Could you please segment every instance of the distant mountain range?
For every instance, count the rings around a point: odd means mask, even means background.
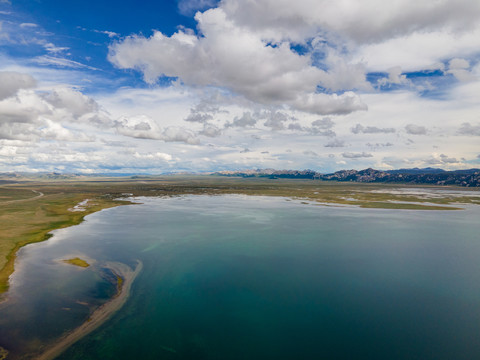
[[[340,181],[344,182],[349,181],[367,183],[396,183],[419,184],[446,185],[453,185],[469,187],[480,187],[480,169],[475,169],[448,171],[436,168],[419,168],[382,171],[370,168],[359,171],[355,170],[343,170],[328,174],[324,174],[310,170],[285,170],[263,169],[240,171],[223,171],[215,173],[216,175],[225,176],[258,177],[279,178],[309,179],[315,179],[327,181]]]
[[[312,170],[290,170],[258,169],[238,171],[221,171],[208,174],[232,177],[254,177],[275,179],[279,178],[302,179],[314,179],[327,181],[331,181],[373,183],[393,183],[416,184],[447,185],[454,185],[468,187],[480,187],[480,169],[473,169],[449,171],[437,168],[419,168],[403,169],[383,171],[369,168],[360,171],[354,170],[343,170],[332,173],[323,174]],[[127,177],[131,179],[148,178],[156,178],[158,175],[118,174],[65,174],[52,172],[54,173],[0,173],[0,183],[8,183],[24,181],[47,180],[80,180],[95,177]]]

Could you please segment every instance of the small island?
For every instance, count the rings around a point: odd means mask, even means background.
[[[2,347],[0,345],[0,360],[2,360],[6,359],[8,355],[8,351]]]
[[[91,265],[84,260],[79,258],[80,257],[76,257],[74,258],[65,260],[61,260],[66,263],[84,268],[86,268],[90,266]]]

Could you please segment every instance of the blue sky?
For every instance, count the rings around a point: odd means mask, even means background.
[[[468,0],[425,2],[403,0],[390,4],[377,0],[331,2],[326,0],[255,0],[188,0],[139,3],[132,1],[106,1],[0,0],[0,171],[30,171],[150,173],[231,170],[252,168],[311,169],[326,172],[347,168],[372,167],[382,169],[434,166],[450,169],[480,167],[480,102],[477,95],[480,91],[480,3]]]

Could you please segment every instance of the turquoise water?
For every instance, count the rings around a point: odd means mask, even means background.
[[[52,239],[44,243],[29,245],[21,251],[8,302],[0,306],[0,345],[10,350],[12,359],[24,356],[85,321],[91,312],[116,292],[112,276],[104,266],[105,261],[120,261],[133,266],[139,258],[145,266],[133,285],[131,295],[126,305],[107,322],[61,355],[60,359],[415,359],[480,359],[480,210],[475,206],[463,211],[402,211],[328,207],[302,204],[282,198],[236,196],[186,196],[171,198],[145,198],[142,205],[119,207],[91,215],[79,226],[56,231]],[[90,268],[82,269],[57,261],[70,256],[79,256],[97,261]]]

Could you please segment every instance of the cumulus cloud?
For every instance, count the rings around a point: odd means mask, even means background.
[[[315,126],[314,123],[319,124],[314,121],[311,127],[305,127],[300,124],[295,122],[288,125],[288,129],[293,131],[306,133],[310,135],[321,136],[333,137],[337,135],[336,134],[333,130],[329,129],[330,125],[328,124],[322,124],[319,126]]]
[[[209,137],[217,137],[221,135],[222,134],[222,130],[216,126],[211,124],[204,124],[204,126],[203,130],[198,133],[200,134]]]
[[[339,147],[345,147],[345,141],[337,138],[336,138],[324,145],[326,147],[336,148]]]
[[[180,127],[175,126],[171,126],[164,129],[159,139],[168,142],[183,142],[187,144],[195,145],[200,143],[198,139],[195,134],[191,131],[187,129]]]
[[[290,121],[296,121],[296,118],[286,113],[281,111],[269,110],[259,111],[254,112],[246,111],[240,116],[235,117],[232,122],[227,122],[225,125],[226,128],[233,127],[237,127],[241,128],[252,127],[256,125],[258,121],[263,121],[263,125],[268,128],[274,131],[278,131],[287,129],[297,129],[296,124],[290,124],[287,128],[286,123]],[[298,129],[302,129],[301,127]]]
[[[75,142],[90,142],[95,139],[95,135],[88,135],[78,127],[84,125],[106,129],[116,129],[117,133],[134,138],[138,138],[162,140],[166,142],[183,142],[189,144],[198,144],[199,142],[196,136],[192,131],[179,127],[172,126],[164,128],[160,128],[157,123],[147,116],[121,117],[117,120],[112,120],[110,115],[100,107],[96,101],[77,90],[63,86],[56,87],[39,91],[32,89],[36,83],[35,79],[29,75],[13,72],[0,72],[0,135],[0,139],[18,140],[34,142],[42,140],[51,140]],[[214,128],[205,128],[203,134],[210,136],[214,135]]]
[[[27,89],[32,88],[36,86],[36,81],[31,75],[10,71],[0,71],[0,100],[7,98],[16,94],[18,90],[23,89]]]
[[[390,133],[395,133],[395,129],[393,128],[381,128],[369,126],[365,127],[361,124],[357,124],[356,126],[351,128],[351,132],[355,134],[359,134],[361,133],[368,134],[372,134],[385,133],[383,134]]]
[[[423,126],[421,126],[413,124],[409,124],[405,126],[405,128],[406,132],[411,135],[426,135],[427,133],[427,129]]]
[[[401,36],[416,31],[431,31],[447,27],[454,31],[459,31],[476,25],[480,12],[480,4],[474,1],[466,0],[446,0],[439,2],[424,2],[413,0],[403,0],[392,2],[386,2],[379,0],[365,0],[360,3],[355,0],[334,1],[322,0],[299,0],[294,2],[287,0],[266,0],[258,1],[224,0],[221,5],[226,14],[240,24],[264,33],[264,36],[277,40],[288,39],[299,41],[317,34],[319,28],[340,34],[359,43],[377,42],[392,37]]]
[[[233,122],[229,123],[226,124],[226,127],[254,127],[258,120],[251,112],[243,112],[242,116],[234,118]]]
[[[28,62],[43,87],[34,91],[34,83],[7,87],[0,77],[0,166],[11,156],[18,162],[28,163],[28,153],[35,152],[35,159],[47,163],[86,162],[99,154],[94,165],[117,169],[164,166],[211,170],[215,167],[252,166],[283,168],[303,168],[314,164],[320,168],[352,167],[363,161],[382,166],[422,166],[426,161],[453,168],[462,166],[462,156],[470,158],[480,132],[477,95],[479,89],[480,3],[469,0],[443,0],[434,2],[411,0],[388,2],[377,0],[299,0],[294,2],[286,0],[178,0],[179,11],[189,16],[197,12],[195,29],[179,28],[173,35],[154,31],[152,36],[134,35],[122,39],[109,31],[91,30],[113,38],[109,53],[109,60],[120,69],[138,69],[150,84],[165,76],[175,78],[166,86],[148,86],[141,89],[124,88],[113,93],[96,92],[97,102],[74,87],[49,85],[55,82],[85,84],[83,78],[90,80],[103,75],[87,65],[68,59],[66,44],[53,35],[42,35],[43,29],[21,24],[34,19],[3,23],[0,43],[15,46],[32,46],[44,53]],[[311,151],[327,147],[333,158],[322,155],[313,161]],[[23,65],[12,63],[6,65],[2,58],[3,69],[18,70]],[[397,162],[391,162],[392,145],[394,141]],[[413,144],[414,135],[429,135]],[[24,143],[41,148],[36,150],[18,145]],[[72,80],[61,74],[76,74]],[[369,112],[350,114],[367,108]],[[440,154],[430,155],[433,147]],[[287,144],[291,151],[283,151]]]
[[[0,72],[0,89],[2,96],[0,100],[0,139],[20,140],[25,141],[51,140],[81,142],[94,140],[94,136],[87,136],[81,131],[70,128],[69,124],[87,124],[96,126],[100,125],[106,127],[111,126],[112,123],[106,114],[94,100],[71,88],[61,87],[39,91],[33,89],[36,83],[35,79],[29,75],[11,72]]]
[[[312,127],[313,127],[324,130],[331,129],[336,124],[331,120],[332,119],[327,117],[325,118],[316,120],[311,123]]]
[[[444,66],[443,61],[460,56],[464,57],[475,56],[478,52],[480,45],[480,25],[468,31],[454,32],[448,29],[440,29],[436,31],[428,32],[414,32],[402,36],[386,39],[382,42],[362,45],[354,50],[353,61],[364,61],[369,71],[387,71],[398,66],[404,71],[435,70],[443,70]]]
[[[94,140],[94,136],[89,136],[84,133],[80,131],[73,131],[65,127],[61,124],[48,119],[40,119],[43,120],[41,126],[34,130],[33,133],[42,139],[73,142],[90,142]]]
[[[321,93],[310,93],[299,96],[293,101],[293,107],[299,110],[316,114],[331,115],[335,114],[338,115],[344,115],[356,111],[363,110],[367,110],[368,108],[354,92],[348,91],[340,95],[335,94],[329,95]]]
[[[196,112],[191,111],[191,112],[184,120],[188,122],[192,122],[205,123],[213,119],[213,116],[210,114],[208,114]]]
[[[200,142],[193,132],[185,128],[173,126],[162,129],[154,120],[147,116],[143,115],[128,117],[122,117],[115,121],[115,126],[118,133],[125,136],[142,139],[162,140],[166,142],[183,142],[189,144],[197,144]]]
[[[293,119],[286,114],[282,112],[274,111],[270,112],[264,113],[264,117],[266,117],[266,121],[264,122],[264,126],[271,128],[273,130],[281,130],[285,129],[285,124],[288,120],[292,120]]]
[[[429,165],[436,165],[438,166],[455,164],[459,162],[460,161],[453,157],[450,157],[444,154],[439,154],[441,155],[433,154],[429,159],[425,160],[425,163]]]
[[[447,72],[448,74],[452,74],[457,80],[464,82],[470,81],[475,79],[475,77],[469,70],[470,65],[468,61],[464,59],[460,58],[455,58],[449,61],[449,68]]]
[[[320,114],[345,114],[367,108],[354,92],[346,92],[340,95],[334,94],[317,93],[317,85],[334,91],[352,89],[356,84],[348,84],[348,89],[340,89],[343,77],[347,79],[358,78],[365,84],[365,76],[345,76],[345,71],[330,73],[312,65],[312,60],[309,55],[301,55],[292,50],[288,41],[271,46],[257,33],[245,27],[239,27],[220,6],[195,15],[201,37],[188,30],[180,30],[169,37],[156,30],[150,38],[138,35],[130,36],[110,46],[109,59],[116,67],[124,69],[134,68],[142,72],[146,81],[152,83],[160,76],[178,77],[184,84],[195,86],[213,86],[225,88],[254,102],[264,104],[285,104],[295,109]]]
[[[98,104],[91,98],[85,95],[80,92],[70,88],[57,88],[59,89],[54,89],[50,92],[41,95],[43,99],[58,109],[63,109],[68,110],[68,113],[76,119],[80,119],[83,116],[90,113],[97,113],[100,109]]]
[[[466,123],[463,123],[457,133],[460,135],[475,136],[480,136],[480,124],[476,125],[473,125],[468,122],[464,122]]]
[[[388,70],[388,78],[385,78],[379,79],[378,83],[380,86],[384,86],[390,84],[400,85],[403,84],[409,84],[409,80],[407,78],[405,74],[402,74],[402,70],[400,66],[396,66],[389,69]]]

